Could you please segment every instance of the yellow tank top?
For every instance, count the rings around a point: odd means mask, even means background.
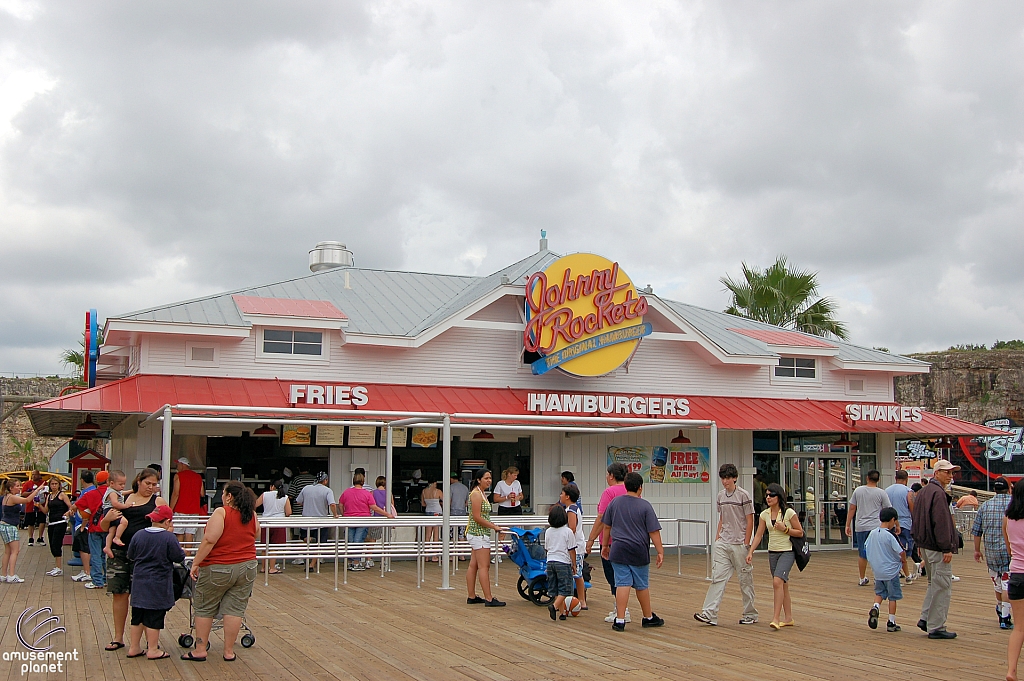
[[[771,516],[771,509],[764,509],[759,517],[765,521],[768,534],[768,551],[783,552],[792,550],[792,544],[789,536],[784,532],[775,529]],[[788,529],[792,529],[791,523],[791,519],[797,515],[793,509],[788,508],[785,513],[783,519],[784,526]]]

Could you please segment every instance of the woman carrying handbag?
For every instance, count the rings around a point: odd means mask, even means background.
[[[752,563],[754,549],[759,545],[767,529],[768,533],[769,564],[773,580],[774,604],[774,616],[769,625],[773,630],[795,625],[792,614],[792,607],[788,581],[790,573],[795,563],[795,558],[791,537],[803,537],[803,531],[796,512],[787,505],[785,498],[785,490],[775,482],[768,486],[765,496],[767,508],[761,512],[757,529],[746,558],[747,563]],[[784,621],[779,618],[784,613],[786,619]]]

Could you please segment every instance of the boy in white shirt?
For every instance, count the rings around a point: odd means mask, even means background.
[[[569,528],[566,510],[560,505],[555,504],[551,509],[548,516],[549,527],[545,535],[545,545],[547,552],[547,564],[546,573],[548,594],[554,596],[554,600],[549,606],[549,614],[552,620],[559,618],[565,620],[567,616],[565,605],[566,597],[573,595],[577,540],[575,533]]]

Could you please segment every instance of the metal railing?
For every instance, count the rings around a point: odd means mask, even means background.
[[[333,562],[335,591],[342,585],[347,585],[350,562],[362,563],[371,559],[383,579],[390,571],[392,559],[415,560],[417,565],[417,589],[425,583],[428,566],[432,559],[443,560],[443,540],[425,540],[427,528],[437,528],[440,535],[443,518],[436,516],[405,516],[394,519],[375,517],[292,517],[260,519],[261,536],[257,542],[257,559],[264,565],[265,585],[269,583],[269,568],[278,561],[302,560],[306,579],[313,573],[319,574],[322,562]],[[705,553],[706,579],[711,577],[711,538],[709,521],[678,518],[660,520],[663,528],[674,523],[677,537],[673,543],[662,543],[665,550],[675,549],[677,554],[677,575],[682,576],[681,559],[684,548]],[[466,516],[453,516],[448,546],[451,574],[457,573],[459,561],[468,558],[472,552],[469,544],[458,536],[463,524],[457,523]],[[189,556],[195,555],[207,517],[174,516],[174,532],[180,534],[196,534],[196,541],[181,543]],[[269,542],[269,528],[283,528],[309,531],[317,529],[320,542],[308,542],[290,537],[286,543],[277,544]],[[490,519],[501,528],[522,527],[547,527],[547,516],[494,516]],[[502,540],[502,535],[492,531],[491,550],[494,586],[498,586],[501,558],[510,542]],[[380,541],[349,542],[348,528],[383,528]],[[684,525],[704,525],[704,544],[690,544],[682,542]],[[584,517],[585,528],[592,526],[595,517]],[[323,534],[330,536],[325,542]]]

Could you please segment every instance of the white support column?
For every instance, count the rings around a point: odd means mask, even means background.
[[[450,584],[450,549],[449,534],[451,526],[450,496],[451,448],[451,420],[448,414],[443,415],[443,452],[442,471],[443,493],[443,519],[440,538],[442,543],[442,585],[439,589],[448,590],[453,588]]]
[[[161,495],[166,501],[170,502],[171,458],[172,430],[172,410],[170,406],[166,406],[163,411],[162,438],[162,451],[161,464],[163,469],[161,476]]]
[[[713,547],[717,533],[718,519],[718,513],[716,501],[717,495],[718,465],[718,431],[717,424],[712,422],[710,429],[710,439],[709,464],[711,480],[709,485],[710,495],[710,524],[709,541]]]

